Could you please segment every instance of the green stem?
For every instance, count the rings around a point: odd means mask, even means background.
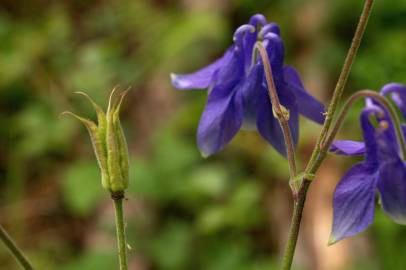
[[[348,77],[362,38],[365,31],[374,0],[366,0],[354,36],[334,91],[333,94],[320,135],[305,170],[305,175],[313,175],[316,173],[328,152],[321,148],[321,147],[330,129],[331,124],[344,90]],[[282,269],[285,270],[290,270],[294,255],[304,207],[308,189],[312,180],[304,177],[297,200],[295,203],[293,215],[287,244],[283,258]]]
[[[321,144],[324,140],[330,128],[335,113],[338,105],[341,99],[351,68],[360,45],[363,35],[365,31],[372,8],[374,0],[366,0],[364,6],[363,10],[358,23],[350,48],[348,52],[342,69],[335,88],[325,119],[320,135],[307,167],[305,171],[310,172],[310,168],[316,160],[319,153]]]
[[[120,194],[118,195],[112,195],[112,198],[114,203],[116,222],[116,230],[117,236],[118,250],[120,270],[128,270],[127,251],[127,246],[125,230],[125,226],[123,208],[123,202],[124,194]]]
[[[306,196],[307,191],[311,182],[312,181],[303,181],[300,189],[298,195],[298,199],[294,203],[294,207],[292,219],[291,223],[291,227],[285,252],[283,257],[282,264],[282,270],[290,270],[295,251],[301,222]]]
[[[9,251],[14,257],[19,264],[20,262],[21,267],[26,270],[31,270],[35,269],[33,267],[21,250],[12,239],[1,225],[0,226],[0,238]]]

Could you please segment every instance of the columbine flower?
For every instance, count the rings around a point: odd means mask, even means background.
[[[373,222],[376,193],[379,196],[384,212],[396,222],[402,224],[406,224],[406,165],[401,156],[399,145],[396,139],[393,123],[384,109],[368,100],[367,106],[361,113],[360,120],[364,138],[364,142],[342,141],[335,141],[332,151],[345,155],[357,155],[364,154],[365,160],[356,164],[345,174],[337,186],[334,195],[333,207],[334,211],[332,232],[329,243],[332,244],[344,238],[355,235],[363,231]],[[382,89],[381,94],[390,95],[403,114],[406,112],[406,87],[399,84],[388,84]],[[371,116],[375,116],[379,127],[375,127],[371,121]]]
[[[258,14],[251,17],[249,24],[242,25],[235,31],[233,39],[234,43],[220,59],[194,73],[185,75],[171,74],[172,84],[179,89],[203,89],[208,88],[208,99],[198,127],[197,138],[198,145],[203,155],[208,156],[221,150],[235,135],[241,127],[248,129],[257,129],[262,136],[281,154],[286,155],[282,131],[277,120],[273,115],[273,111],[268,95],[263,66],[260,58],[254,52],[254,43],[261,39],[268,53],[272,69],[275,84],[281,104],[289,110],[289,124],[293,139],[296,144],[298,137],[298,117],[299,113],[319,123],[324,121],[323,113],[325,108],[317,100],[307,93],[300,79],[298,72],[292,67],[283,65],[284,55],[284,46],[280,36],[279,26],[274,23],[267,23],[263,15]]]

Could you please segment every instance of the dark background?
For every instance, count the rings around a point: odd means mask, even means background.
[[[105,107],[109,91],[116,85],[132,89],[123,107],[122,118],[132,157],[130,187],[127,193],[126,209],[131,269],[144,270],[265,270],[276,269],[286,240],[291,208],[286,162],[255,132],[241,132],[224,151],[205,160],[201,157],[195,143],[195,133],[206,98],[206,91],[179,92],[170,86],[169,72],[190,72],[214,60],[231,44],[233,31],[256,13],[263,13],[268,20],[280,23],[286,47],[286,62],[299,69],[308,90],[326,104],[329,99],[356,25],[364,1],[344,0],[281,0],[277,1],[219,0],[77,0],[73,1],[39,0],[24,1],[0,0],[0,221],[27,253],[38,269],[117,269],[113,208],[108,195],[101,187],[98,171],[86,130],[72,119],[58,117],[63,110],[71,110],[94,119],[90,105],[73,91],[84,91]],[[406,228],[395,224],[379,210],[373,226],[358,236],[327,247],[331,223],[331,203],[334,186],[346,169],[354,163],[355,159],[332,157],[322,167],[310,192],[297,252],[294,269],[406,269]],[[349,80],[345,95],[363,88],[379,90],[386,82],[394,81],[406,83],[406,0],[377,0],[366,34]],[[319,130],[319,126],[302,119],[300,144],[298,150],[301,167],[305,165]],[[353,110],[339,138],[359,139],[358,114],[361,104]],[[19,269],[8,253],[0,244],[0,269]]]

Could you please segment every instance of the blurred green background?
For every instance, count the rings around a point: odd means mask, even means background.
[[[169,79],[169,72],[190,72],[218,58],[231,43],[233,31],[256,13],[263,13],[268,19],[281,25],[287,51],[286,62],[298,68],[309,91],[325,103],[331,94],[364,1],[344,0],[337,1],[313,0],[222,0],[75,0],[69,1],[47,0],[1,0],[0,8],[0,222],[26,251],[38,269],[74,270],[79,269],[117,269],[113,208],[108,195],[101,187],[98,171],[86,130],[72,119],[58,117],[63,110],[71,110],[93,118],[94,114],[84,99],[75,95],[73,91],[84,91],[105,106],[108,93],[115,85],[132,88],[123,108],[122,118],[132,157],[130,189],[127,195],[126,210],[130,250],[130,268],[140,270],[265,270],[276,269],[286,240],[291,204],[287,181],[288,176],[286,162],[254,132],[241,132],[223,152],[207,159],[201,157],[195,143],[195,133],[206,98],[205,91],[182,92],[172,89]],[[326,247],[331,223],[331,202],[333,189],[342,174],[356,160],[331,157],[321,171],[311,190],[295,261],[294,269],[406,269],[406,228],[395,224],[378,210],[374,225],[367,232],[331,247]],[[346,95],[360,88],[378,89],[388,81],[406,82],[406,0],[377,0],[370,23],[346,91]],[[308,157],[319,129],[315,124],[302,120],[301,139],[298,151],[302,167]],[[340,137],[359,139],[357,108],[353,110]],[[18,269],[4,247],[0,244],[0,269]]]

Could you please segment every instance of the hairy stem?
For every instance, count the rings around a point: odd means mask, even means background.
[[[23,269],[28,270],[32,270],[34,269],[30,262],[29,262],[27,258],[23,253],[21,249],[20,249],[9,235],[1,225],[0,226],[0,238],[3,243],[16,260],[21,266]]]
[[[118,248],[120,270],[128,270],[127,251],[127,246],[125,230],[125,226],[123,208],[123,204],[124,194],[120,194],[116,195],[112,195],[113,203],[114,203],[116,222],[116,228]]]
[[[294,144],[288,122],[289,120],[288,113],[280,103],[279,100],[272,73],[272,70],[267,52],[263,46],[261,42],[256,42],[255,47],[259,53],[263,63],[266,80],[267,81],[268,91],[272,106],[278,121],[281,127],[284,138],[285,145],[287,150],[287,157],[289,165],[290,178],[292,183],[291,187],[296,199],[299,187],[295,186],[296,181],[295,181],[297,173],[296,167],[295,154]]]
[[[320,135],[305,170],[305,175],[314,175],[327,155],[327,151],[321,147],[330,129],[331,124],[344,90],[348,77],[362,38],[366,28],[373,4],[374,0],[366,0],[349,50],[348,52],[333,94]],[[295,205],[287,245],[283,258],[282,269],[287,270],[291,269],[291,267],[295,251],[300,225],[308,188],[311,183],[312,179],[309,179],[305,176],[302,182],[297,201]]]

